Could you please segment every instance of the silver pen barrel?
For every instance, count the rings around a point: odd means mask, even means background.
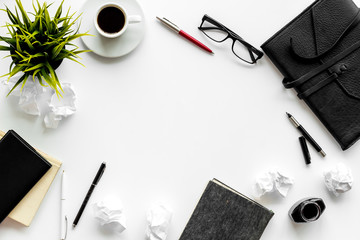
[[[177,33],[178,33],[182,30],[179,27],[167,19],[165,18],[156,17],[156,18],[169,28]]]

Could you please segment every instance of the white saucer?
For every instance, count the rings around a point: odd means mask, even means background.
[[[123,56],[129,53],[136,48],[143,38],[145,31],[145,20],[143,12],[140,6],[136,0],[87,0],[81,9],[82,14],[81,18],[80,33],[84,33],[88,31],[88,33],[95,36],[85,36],[81,38],[85,45],[91,50],[95,53],[101,56],[106,57],[112,58],[119,57]],[[138,23],[130,24],[129,25],[125,33],[120,36],[120,37],[112,39],[106,38],[100,35],[95,28],[94,21],[95,15],[98,8],[105,3],[109,2],[114,2],[119,4],[124,7],[129,15],[140,15],[142,18],[142,22]]]

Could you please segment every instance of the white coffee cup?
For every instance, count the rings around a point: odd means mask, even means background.
[[[142,21],[141,16],[137,15],[128,15],[124,7],[116,3],[110,2],[111,3],[106,3],[100,6],[97,11],[95,15],[94,21],[95,27],[99,34],[107,38],[116,38],[122,35],[126,30],[129,24],[138,23]]]

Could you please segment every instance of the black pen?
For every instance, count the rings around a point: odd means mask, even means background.
[[[103,162],[100,167],[93,181],[81,206],[79,210],[73,223],[73,228],[75,228],[81,216],[94,189],[97,184],[102,176],[104,171],[106,167],[106,163],[104,162]]]
[[[318,152],[324,157],[326,156],[325,152],[322,149],[310,135],[297,121],[292,115],[286,112],[287,115],[289,119],[294,125],[302,134],[316,150]]]

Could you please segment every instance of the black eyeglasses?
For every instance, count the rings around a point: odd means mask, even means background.
[[[199,28],[205,35],[214,41],[220,43],[224,41],[229,38],[233,40],[232,49],[233,53],[239,58],[244,61],[250,64],[254,64],[263,56],[263,52],[262,52],[251,45],[238,35],[220,23],[209,16],[205,14],[202,19],[202,22]]]

